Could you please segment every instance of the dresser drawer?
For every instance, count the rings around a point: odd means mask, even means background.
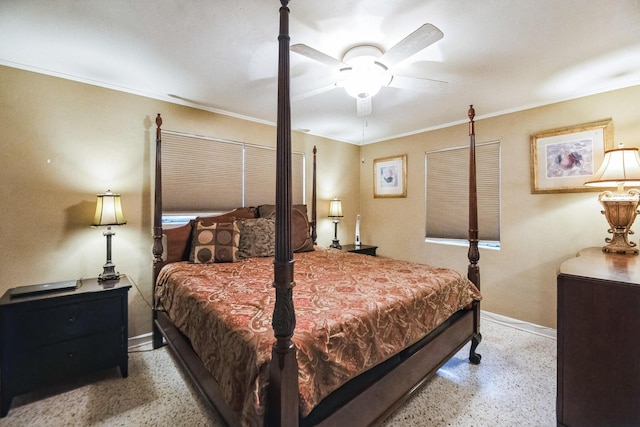
[[[6,368],[12,373],[6,380],[8,386],[17,394],[31,390],[36,384],[48,384],[58,381],[72,379],[89,372],[118,366],[122,361],[122,356],[125,352],[123,336],[124,332],[121,327],[112,330],[93,335],[45,346],[33,351],[25,350],[12,353],[6,362]]]
[[[10,333],[15,336],[14,345],[14,351],[26,350],[107,330],[120,326],[123,320],[123,298],[119,296],[51,306],[30,310],[22,310],[8,313],[5,321],[12,326]]]

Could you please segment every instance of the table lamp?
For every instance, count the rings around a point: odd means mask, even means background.
[[[617,187],[616,192],[607,190],[600,194],[598,199],[605,210],[602,211],[610,225],[608,232],[614,236],[605,238],[606,245],[601,249],[606,253],[639,254],[635,242],[629,242],[628,235],[633,233],[631,228],[638,212],[638,206],[640,199],[640,192],[634,188],[625,192],[623,187],[640,186],[640,159],[637,148],[624,148],[621,143],[618,149],[606,150],[602,164],[592,180],[584,183],[585,186],[600,187]]]
[[[115,232],[111,230],[111,225],[121,225],[126,224],[123,214],[121,204],[121,198],[120,194],[114,194],[109,189],[106,193],[97,195],[97,200],[95,216],[92,225],[97,226],[107,226],[107,230],[103,234],[107,240],[107,259],[103,269],[103,273],[98,276],[98,281],[106,281],[119,279],[119,273],[115,271],[115,266],[112,261],[111,256],[111,240]]]
[[[330,202],[329,213],[328,217],[333,219],[334,225],[334,238],[330,247],[331,248],[341,249],[342,248],[337,237],[337,227],[339,222],[339,218],[343,217],[341,202],[341,200],[337,198],[333,198]]]

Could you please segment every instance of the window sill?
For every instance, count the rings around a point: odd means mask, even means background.
[[[469,247],[469,240],[456,239],[434,238],[425,238],[425,243],[430,243],[446,245],[454,246]],[[500,250],[501,246],[500,241],[479,241],[478,246],[479,248],[493,250]]]

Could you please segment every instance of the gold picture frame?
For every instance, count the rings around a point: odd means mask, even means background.
[[[531,192],[535,194],[601,191],[601,189],[583,186],[584,182],[589,181],[597,171],[603,160],[605,151],[614,148],[613,135],[613,122],[611,118],[578,125],[548,130],[531,135]]]
[[[406,166],[407,162],[407,154],[374,159],[373,164],[374,192],[374,198],[398,198],[407,196],[407,170]]]

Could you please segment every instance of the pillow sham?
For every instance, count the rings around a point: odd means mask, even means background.
[[[195,219],[200,222],[205,225],[210,225],[214,223],[223,222],[233,222],[237,218],[256,218],[256,208],[252,207],[243,207],[241,208],[237,208],[231,211],[227,212],[223,214],[211,216],[200,216]]]
[[[256,209],[258,218],[259,217],[267,218],[272,216],[275,212],[275,205],[271,204],[265,204],[263,205],[259,205]],[[293,204],[292,207],[293,210],[298,210],[306,216],[308,215],[307,209],[307,205],[303,204]]]
[[[310,226],[307,217],[307,205],[292,205],[292,215],[291,219],[292,223],[292,247],[294,252],[305,252],[314,250],[314,245],[310,233]],[[275,218],[275,205],[260,205],[257,209],[259,217],[271,218]]]
[[[205,225],[199,220],[194,227],[190,257],[190,261],[194,263],[213,263],[236,262],[240,238],[239,226],[234,222],[222,222]]]
[[[234,210],[220,215],[208,216],[199,216],[189,222],[189,223],[179,227],[162,229],[167,238],[166,251],[166,262],[173,262],[187,260],[193,262],[192,251],[194,231],[196,224],[200,221],[205,225],[210,225],[217,222],[232,222],[237,218],[255,218],[257,213],[257,209],[253,207],[236,208]]]
[[[238,220],[240,235],[238,251],[238,258],[265,257],[270,257],[275,255],[275,221],[271,218],[255,218],[251,219]]]

